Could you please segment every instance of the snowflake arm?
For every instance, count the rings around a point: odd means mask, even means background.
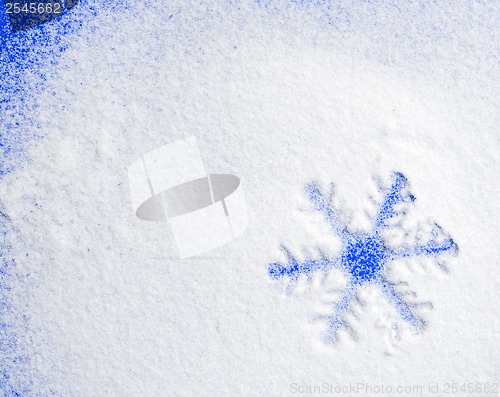
[[[336,266],[336,261],[333,261],[322,255],[321,259],[317,260],[312,259],[301,262],[297,261],[294,255],[284,246],[280,247],[287,257],[287,263],[283,265],[279,261],[268,266],[268,274],[272,279],[277,280],[287,277],[292,281],[297,280],[300,275],[305,275],[309,278],[315,271],[321,270],[326,271],[330,268]]]
[[[403,320],[409,323],[413,326],[415,330],[419,331],[423,329],[425,325],[424,321],[420,318],[415,315],[408,304],[402,298],[396,291],[393,284],[389,282],[389,281],[382,277],[380,281],[382,291],[387,297],[390,303],[391,303],[395,306]]]
[[[398,215],[394,208],[397,204],[404,203],[409,199],[414,202],[415,198],[412,194],[403,195],[402,191],[407,186],[407,179],[403,174],[398,172],[393,174],[394,181],[388,191],[385,195],[382,203],[375,219],[374,230],[377,234],[383,228],[387,227],[386,221]]]
[[[429,241],[427,244],[410,247],[403,248],[398,250],[394,250],[390,251],[390,259],[393,260],[401,258],[409,258],[419,256],[438,256],[445,252],[455,253],[458,251],[458,247],[454,240],[449,238],[440,244],[434,240]]]
[[[325,342],[329,343],[333,343],[337,341],[338,337],[337,333],[340,328],[347,325],[344,318],[347,310],[356,294],[357,287],[350,282],[344,290],[344,293],[340,300],[336,303],[333,312],[333,314],[327,317],[328,324],[328,328],[325,337]]]
[[[332,208],[331,204],[331,200],[333,196],[333,184],[330,193],[327,198],[324,195],[315,183],[306,184],[305,191],[307,196],[313,205],[315,210],[323,214],[327,222],[331,227],[332,229],[343,242],[347,241],[349,237],[349,233],[347,227],[340,219],[337,211]]]

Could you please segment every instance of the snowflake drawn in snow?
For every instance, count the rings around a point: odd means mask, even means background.
[[[348,281],[342,292],[342,296],[336,303],[331,315],[327,316],[327,332],[324,339],[326,343],[337,342],[338,332],[342,327],[350,328],[345,319],[345,314],[361,286],[371,284],[379,286],[383,293],[396,308],[403,320],[410,324],[415,331],[421,331],[426,323],[415,314],[413,309],[394,288],[395,284],[387,279],[386,266],[389,262],[404,258],[423,256],[437,257],[446,253],[458,253],[458,247],[451,237],[446,235],[439,225],[435,224],[430,238],[426,244],[411,247],[403,246],[398,249],[391,249],[384,239],[382,232],[390,227],[387,221],[402,214],[395,208],[400,204],[415,201],[415,197],[407,191],[407,178],[401,173],[394,173],[392,185],[388,189],[384,189],[384,197],[369,233],[352,233],[340,219],[338,211],[332,207],[333,189],[326,197],[315,182],[305,186],[305,192],[315,211],[321,213],[334,232],[341,239],[342,247],[338,256],[330,258],[320,251],[319,259],[308,259],[300,263],[284,245],[282,249],[287,258],[286,264],[276,263],[271,264],[268,269],[269,276],[276,281],[287,277],[290,281],[285,292],[289,293],[292,287],[301,275],[305,275],[310,280],[315,272],[328,272],[332,269],[340,269],[346,276]]]

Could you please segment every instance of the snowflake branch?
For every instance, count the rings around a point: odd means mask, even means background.
[[[326,343],[335,343],[338,338],[337,334],[339,329],[346,324],[344,318],[346,312],[351,302],[356,295],[357,287],[350,282],[344,291],[344,294],[340,300],[336,304],[334,308],[333,314],[327,317],[328,322],[328,326],[327,333],[324,338]]]
[[[313,204],[315,210],[323,214],[327,222],[342,241],[346,241],[348,239],[349,235],[347,227],[340,219],[337,211],[332,208],[331,204],[331,200],[333,196],[333,186],[328,198],[326,198],[315,183],[306,184],[305,190],[308,198]]]
[[[445,252],[455,253],[458,251],[458,247],[454,240],[450,238],[441,243],[438,243],[434,240],[430,240],[427,244],[419,246],[409,247],[398,250],[391,250],[389,256],[391,260],[402,258],[407,258],[419,256],[437,256]]]
[[[268,266],[268,274],[272,279],[277,280],[286,277],[293,281],[303,274],[309,277],[316,271],[321,270],[325,271],[334,266],[335,266],[336,262],[331,260],[324,256],[319,260],[307,260],[303,262],[298,262],[291,252],[284,246],[280,247],[287,257],[287,263],[283,265],[279,261]]]
[[[377,232],[381,229],[387,227],[386,221],[397,215],[397,211],[394,211],[394,207],[398,204],[405,202],[409,199],[412,201],[416,200],[414,196],[410,194],[405,196],[401,193],[407,184],[407,178],[401,173],[398,172],[393,175],[394,180],[389,190],[385,195],[375,220],[374,230]]]
[[[389,300],[396,308],[399,312],[402,319],[408,322],[418,331],[422,330],[425,326],[425,322],[414,314],[410,307],[401,297],[396,291],[393,284],[392,284],[384,278],[382,278],[381,281],[382,290]]]

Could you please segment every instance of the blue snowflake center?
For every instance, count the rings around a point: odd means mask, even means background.
[[[386,261],[386,257],[383,244],[379,239],[368,236],[361,236],[363,237],[351,240],[347,245],[341,259],[344,267],[349,271],[353,278],[353,283],[360,284],[376,279],[380,274]]]

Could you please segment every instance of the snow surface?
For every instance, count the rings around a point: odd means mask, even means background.
[[[84,2],[72,11],[84,22],[77,32],[64,38],[67,48],[55,64],[44,65],[50,78],[40,84],[32,83],[31,124],[23,128],[44,138],[27,144],[23,163],[0,180],[2,212],[8,215],[10,256],[16,260],[16,273],[26,275],[13,283],[10,294],[15,309],[28,317],[18,343],[27,358],[27,374],[32,395],[96,396],[294,396],[293,385],[423,385],[425,392],[429,383],[498,383],[500,370],[499,246],[499,175],[498,50],[498,6],[493,2],[412,3],[398,7],[389,2],[336,5],[287,2],[201,3],[173,2],[108,5],[92,15]],[[333,255],[341,246],[321,217],[312,213],[303,192],[306,183],[336,184],[335,203],[353,230],[365,230],[382,197],[377,187],[388,184],[392,171],[404,172],[416,200],[392,239],[393,244],[428,232],[432,220],[438,222],[461,248],[457,256],[446,258],[447,273],[430,260],[413,259],[391,263],[389,273],[393,281],[406,281],[427,328],[416,336],[377,288],[362,288],[360,302],[347,313],[356,337],[342,331],[338,343],[325,346],[320,338],[325,326],[317,317],[331,311],[329,290],[343,286],[342,274],[332,272],[325,281],[316,276],[308,286],[303,279],[289,297],[283,293],[286,284],[268,278],[268,264],[286,260],[279,248],[283,243],[301,258],[316,256],[318,248]],[[244,183],[250,223],[244,236],[208,254],[180,261],[167,224],[141,221],[133,213],[127,177],[128,166],[147,151],[189,136],[196,136],[209,172],[236,174]]]

